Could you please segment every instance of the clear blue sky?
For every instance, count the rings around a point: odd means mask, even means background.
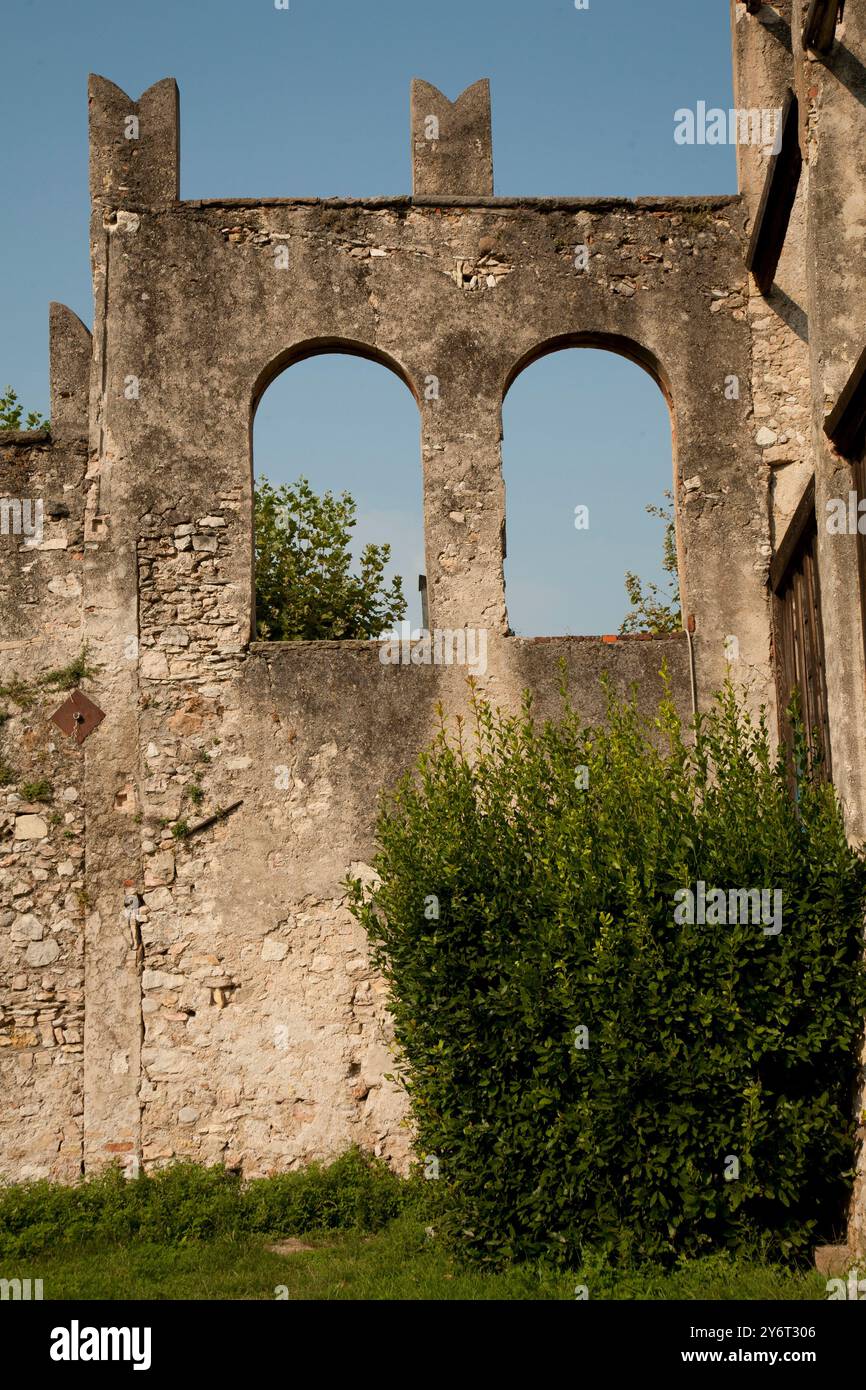
[[[505,195],[704,194],[736,191],[734,151],[726,146],[677,146],[673,140],[675,108],[732,104],[727,0],[595,0],[582,12],[569,0],[294,0],[286,12],[269,0],[152,0],[136,4],[105,0],[17,0],[3,12],[0,122],[6,171],[0,223],[4,276],[0,338],[0,386],[12,383],[27,407],[48,409],[47,306],[52,298],[68,304],[89,325],[93,322],[88,255],[86,78],[90,70],[108,77],[134,97],[163,76],[175,76],[181,89],[181,192],[184,197],[396,194],[410,191],[408,96],[411,77],[424,77],[453,97],[481,76],[492,79],[496,193]],[[513,628],[531,634],[614,632],[627,608],[622,580],[626,567],[658,578],[662,527],[642,512],[671,482],[670,435],[666,410],[656,386],[637,367],[604,353],[571,351],[547,358],[519,378],[506,402],[504,464],[508,497],[508,599]],[[349,488],[359,501],[359,538],[393,541],[396,564],[414,601],[421,559],[419,417],[406,388],[382,368],[350,359],[319,358],[290,369],[266,394],[256,424],[256,467],[278,480],[307,474],[316,488]],[[590,532],[574,531],[574,506],[590,505]]]

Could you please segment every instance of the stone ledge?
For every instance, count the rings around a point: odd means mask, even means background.
[[[742,206],[743,200],[741,194],[648,196],[633,198],[618,196],[552,196],[524,197],[444,195],[400,195],[361,198],[341,197],[327,198],[311,196],[182,200],[170,205],[149,206],[132,202],[124,204],[124,210],[139,212],[177,213],[187,210],[254,209],[276,207],[319,207],[325,209],[368,209],[372,210],[452,208],[541,211],[656,211],[665,212],[710,211]]]
[[[50,430],[38,430],[28,431],[4,429],[0,431],[0,446],[10,445],[15,446],[28,446],[36,444],[50,442],[52,437]]]

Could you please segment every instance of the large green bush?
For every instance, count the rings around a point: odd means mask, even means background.
[[[751,721],[729,686],[695,731],[684,729],[668,701],[650,723],[631,704],[610,699],[606,726],[586,729],[567,704],[557,724],[537,724],[528,699],[521,716],[509,719],[476,699],[474,733],[446,731],[381,809],[375,891],[352,884],[352,900],[391,987],[396,1031],[419,1142],[435,1201],[437,1230],[470,1256],[489,1262],[552,1256],[576,1268],[587,1249],[625,1260],[688,1255],[769,1237],[791,1255],[841,1228],[853,1162],[853,1078],[866,1001],[862,955],[866,862],[847,842],[833,789],[807,776],[792,799],[785,767],[773,757],[764,720]],[[723,925],[677,922],[675,893],[700,881],[710,889],[768,889],[782,892],[782,926],[777,935],[750,921]]]

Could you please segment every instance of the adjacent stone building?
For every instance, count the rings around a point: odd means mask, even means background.
[[[600,674],[654,706],[664,661],[682,713],[709,699],[729,668],[776,717],[795,676],[808,686],[812,727],[828,730],[832,774],[856,838],[866,833],[866,734],[861,536],[827,531],[827,502],[863,488],[863,235],[866,222],[866,15],[856,3],[732,3],[737,109],[785,113],[778,131],[739,145],[740,194],[713,198],[502,198],[494,197],[489,84],[479,82],[453,104],[423,81],[411,91],[413,195],[371,199],[179,200],[178,91],[169,78],[134,100],[101,77],[90,79],[93,333],[60,304],[50,308],[51,433],[0,434],[0,490],[7,499],[42,500],[40,525],[0,539],[4,760],[13,771],[0,797],[0,1172],[71,1179],[119,1155],[132,1171],[183,1156],[265,1174],[362,1144],[404,1165],[410,1141],[394,1084],[383,991],[345,902],[344,877],[369,863],[377,794],[406,768],[435,731],[437,701],[453,714],[467,706],[466,670],[457,664],[382,662],[375,642],[262,644],[254,633],[251,430],[258,399],[278,373],[316,352],[350,352],[390,367],[416,397],[421,425],[430,628],[485,633],[484,694],[509,707],[530,687],[542,712],[557,707],[561,659],[587,718],[601,715]],[[502,399],[522,369],[547,352],[580,344],[612,349],[650,372],[670,406],[679,565],[687,630],[670,638],[518,638],[509,633],[503,579],[505,501],[500,458]]]

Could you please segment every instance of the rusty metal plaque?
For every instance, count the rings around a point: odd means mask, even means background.
[[[77,744],[82,744],[106,716],[103,711],[81,691],[75,690],[50,718],[65,734],[75,737]]]

